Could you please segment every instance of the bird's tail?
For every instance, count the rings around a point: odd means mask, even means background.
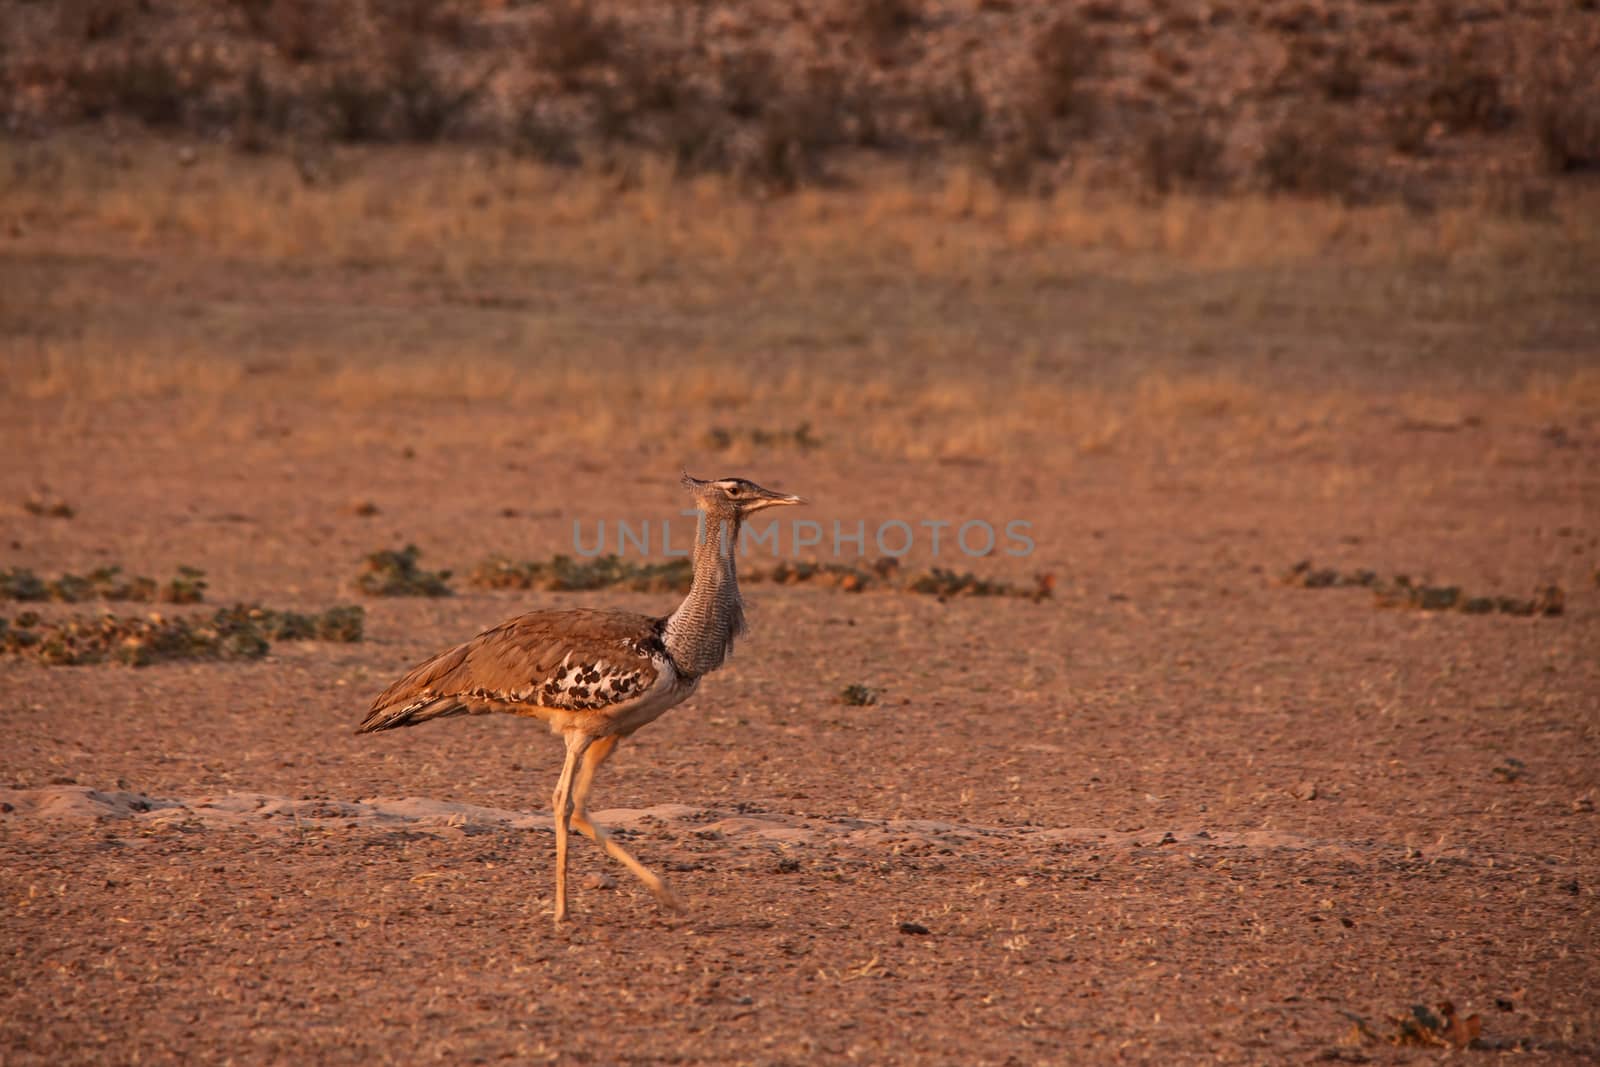
[[[381,700],[375,705],[358,728],[356,733],[366,733],[413,725],[432,719],[469,713],[474,709],[457,696],[429,696],[414,699],[406,704],[383,704]]]

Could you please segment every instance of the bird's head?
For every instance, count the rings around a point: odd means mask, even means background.
[[[698,508],[714,519],[741,519],[765,508],[806,503],[798,496],[774,492],[743,478],[726,478],[714,480],[699,480],[683,472],[682,483],[694,495]]]

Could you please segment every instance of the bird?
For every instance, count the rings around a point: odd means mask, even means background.
[[[685,906],[660,876],[652,872],[588,815],[587,800],[596,773],[622,740],[693,695],[703,677],[723,666],[746,627],[735,567],[740,526],[750,515],[768,508],[806,503],[800,497],[768,490],[744,478],[696,479],[684,471],[680,482],[693,495],[698,514],[691,588],[677,608],[665,617],[590,608],[536,610],[510,619],[416,665],[377,697],[356,733],[383,731],[450,716],[501,712],[542,720],[565,741],[565,760],[553,794],[556,853],[554,916],[558,925],[567,918],[568,837],[574,828],[638,878],[663,908],[681,912]]]

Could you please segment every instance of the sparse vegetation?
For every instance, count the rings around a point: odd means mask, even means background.
[[[581,88],[592,71],[613,60],[622,30],[615,18],[596,14],[592,5],[582,0],[555,0],[548,4],[535,26],[533,41],[535,62],[558,78],[567,89]]]
[[[223,74],[213,56],[201,50],[179,52],[175,50],[131,47],[115,54],[99,53],[79,58],[68,69],[66,83],[83,114],[92,118],[124,111],[152,127],[177,127],[197,115],[195,109]]]
[[[912,577],[903,587],[909,592],[936,596],[942,599],[965,596],[988,597],[1019,597],[1039,601],[1050,598],[1053,594],[1054,580],[1051,575],[1038,575],[1032,587],[1017,585],[1003,581],[979,578],[971,572],[962,572],[936,567],[923,574]]]
[[[1431,115],[1424,106],[1414,101],[1402,101],[1384,112],[1381,122],[1383,132],[1388,143],[1394,150],[1408,157],[1421,156],[1426,152],[1429,134],[1433,123]]]
[[[885,558],[869,569],[842,564],[800,560],[783,560],[768,568],[748,567],[746,581],[765,581],[783,585],[806,584],[849,592],[859,592],[872,588],[885,588],[899,565],[896,560]]]
[[[1308,196],[1329,196],[1349,200],[1362,193],[1361,172],[1352,148],[1357,138],[1347,125],[1327,116],[1289,117],[1269,131],[1255,169],[1267,191]]]
[[[975,76],[970,64],[962,64],[952,82],[941,82],[929,89],[922,97],[922,106],[926,120],[933,129],[949,136],[955,143],[964,145],[980,143],[988,128],[988,106],[978,88]]]
[[[421,553],[415,545],[407,545],[399,550],[379,550],[368,555],[355,581],[356,589],[370,596],[416,596],[439,597],[452,595],[448,580],[451,574],[450,570],[430,571],[421,569],[418,564]]]
[[[881,697],[879,691],[871,687],[860,684],[852,684],[844,687],[839,694],[839,702],[847,706],[862,707],[876,705]]]
[[[1208,193],[1220,191],[1227,181],[1222,162],[1223,143],[1207,122],[1198,119],[1156,122],[1148,127],[1143,138],[1140,159],[1145,180],[1154,191],[1163,194],[1179,190]]]
[[[1558,616],[1564,613],[1566,596],[1560,586],[1542,585],[1529,597],[1476,595],[1465,592],[1458,586],[1447,586],[1415,581],[1403,573],[1385,581],[1370,568],[1343,572],[1333,568],[1318,568],[1308,559],[1297,563],[1282,576],[1282,584],[1308,589],[1366,588],[1373,591],[1375,605],[1384,608],[1429,611],[1458,611],[1471,615],[1503,614],[1515,616]]]
[[[1485,43],[1480,37],[1469,37],[1462,41],[1441,43],[1437,48],[1425,78],[1425,97],[1434,117],[1455,132],[1499,130],[1510,121],[1510,112],[1504,99],[1501,74],[1494,64],[1484,57]]]
[[[399,138],[411,141],[433,141],[447,133],[468,111],[482,95],[495,68],[490,67],[474,75],[452,74],[427,52],[424,39],[419,34],[398,35],[390,45],[386,67],[387,82],[395,98]]]
[[[1057,120],[1071,120],[1080,125],[1092,119],[1093,100],[1085,88],[1084,80],[1098,73],[1104,62],[1105,43],[1071,14],[1056,17],[1033,41],[1030,52],[1032,67],[1031,104],[1048,117]]]
[[[902,575],[897,559],[885,557],[868,566],[806,560],[781,560],[767,567],[746,563],[741,568],[742,582],[787,585],[803,584],[849,592],[873,590],[906,592],[947,598],[965,596],[1005,596],[1041,600],[1052,596],[1054,576],[1040,575],[1031,587],[977,577],[971,573],[938,568],[908,576]],[[469,583],[480,588],[558,591],[616,589],[638,592],[687,592],[692,579],[692,565],[688,557],[659,562],[633,562],[610,553],[585,561],[558,554],[547,561],[513,561],[497,556],[484,561],[470,571]]]
[[[687,592],[693,577],[692,562],[686,558],[657,563],[635,563],[610,553],[587,560],[578,560],[559,554],[546,561],[514,561],[499,557],[490,558],[475,566],[467,578],[473,586],[492,589],[534,589],[548,591],[590,590],[616,588],[640,592]]]
[[[137,618],[112,615],[47,619],[32,611],[10,618],[0,617],[0,653],[30,658],[51,666],[76,666],[112,661],[136,667],[177,660],[251,660],[267,655],[272,640],[361,641],[365,612],[360,606],[337,606],[317,615],[267,609],[251,605],[239,605],[203,618],[151,616]]]
[[[1317,82],[1325,98],[1337,102],[1346,102],[1354,100],[1361,96],[1364,88],[1364,78],[1359,59],[1352,48],[1346,45],[1335,49],[1319,72]]]
[[[792,429],[769,430],[762,427],[735,427],[713,426],[704,433],[703,444],[712,451],[725,451],[738,445],[747,445],[764,448],[794,447],[802,451],[810,451],[822,446],[822,441],[814,433],[810,422],[802,422]]]
[[[1295,3],[1245,18],[1226,6],[1195,12],[1163,8],[1145,25],[1121,2],[1091,3],[1035,21],[1009,0],[980,8],[986,18],[1019,19],[980,41],[963,36],[963,18],[931,17],[921,0],[840,0],[798,26],[809,46],[774,50],[754,43],[742,9],[711,18],[705,5],[659,0],[636,6],[552,0],[518,15],[511,33],[478,5],[397,0],[372,9],[289,0],[232,0],[203,39],[152,33],[172,12],[79,0],[49,22],[86,46],[69,58],[30,54],[28,33],[6,42],[9,58],[0,65],[16,117],[105,119],[128,114],[155,128],[209,134],[228,128],[243,151],[305,151],[308,143],[426,142],[448,137],[498,143],[539,162],[635,174],[640,156],[664,160],[673,175],[729,174],[758,196],[829,184],[870,156],[978,169],[1006,194],[1046,194],[1083,163],[1119,158],[1139,171],[1152,189],[1222,192],[1256,160],[1229,156],[1255,137],[1213,139],[1222,130],[1267,128],[1260,173],[1270,190],[1345,199],[1386,188],[1416,200],[1417,182],[1463,190],[1446,173],[1479,170],[1530,135],[1549,174],[1560,176],[1595,167],[1595,106],[1583,82],[1595,34],[1576,23],[1551,31],[1533,13],[1501,12],[1507,30],[1525,34],[1564,73],[1561,91],[1537,92],[1519,84],[1506,61],[1508,36],[1438,9],[1371,22]],[[1222,26],[1287,49],[1288,62],[1257,93],[1214,76],[1205,56]],[[1336,105],[1348,118],[1320,155],[1302,166],[1323,118],[1302,119],[1308,107]],[[1130,115],[1208,115],[1208,126],[1128,122]],[[1448,151],[1455,139],[1506,133],[1496,150]],[[1430,170],[1420,175],[1404,159],[1434,148]],[[1353,157],[1375,179],[1351,181]]]
[[[852,592],[887,590],[935,596],[941,599],[968,596],[1019,597],[1038,601],[1052,597],[1055,582],[1052,575],[1040,574],[1031,588],[1004,581],[980,578],[971,573],[936,567],[917,574],[903,575],[897,559],[886,557],[875,562],[870,569],[841,564],[806,561],[782,561],[769,569],[749,568],[748,580],[752,582],[768,581],[778,584],[810,584]]]
[[[82,575],[66,573],[52,579],[42,579],[26,568],[0,569],[0,599],[37,602],[50,601],[73,603],[95,600],[186,604],[202,602],[207,584],[202,570],[182,565],[176,576],[164,585],[144,576],[126,576],[118,566],[105,566]]]
[[[1559,87],[1542,92],[1531,107],[1530,120],[1540,159],[1546,172],[1558,175],[1600,170],[1600,84],[1587,87]]]
[[[33,495],[23,501],[23,509],[31,515],[48,518],[71,519],[76,516],[76,509],[69,503],[62,499],[40,495]]]

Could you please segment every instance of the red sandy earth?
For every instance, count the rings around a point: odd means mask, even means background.
[[[351,734],[373,694],[412,661],[529,606],[585,602],[661,612],[662,595],[462,592],[449,600],[368,600],[368,640],[356,645],[279,643],[263,662],[48,668],[14,658],[0,662],[0,870],[4,1062],[710,1062],[1419,1061],[1437,1052],[1385,1043],[1393,1015],[1445,1000],[1480,1017],[1486,1054],[1547,1063],[1590,1062],[1599,1051],[1596,937],[1597,638],[1595,425],[1572,425],[1564,439],[1515,418],[1420,432],[1378,404],[1308,450],[1265,438],[1252,456],[1216,459],[1193,447],[1180,467],[1134,452],[1032,471],[774,454],[734,472],[811,497],[816,519],[963,511],[1035,522],[1035,558],[943,561],[1026,582],[1034,568],[1058,573],[1054,600],[960,599],[749,584],[752,633],[696,697],[624,745],[596,786],[595,806],[692,904],[684,917],[664,917],[626,873],[578,841],[573,923],[554,928],[548,803],[560,748],[538,725],[503,717],[452,720],[378,737]],[[158,432],[160,409],[110,411],[75,447],[41,451],[0,478],[7,501],[47,482],[79,502],[76,519],[0,514],[12,561],[51,573],[114,561],[151,575],[184,561],[206,569],[213,599],[316,608],[343,599],[360,553],[402,536],[426,547],[424,565],[466,567],[494,550],[525,558],[566,550],[573,516],[677,514],[671,464],[580,465],[557,450],[464,444],[487,411],[421,414],[405,426],[414,459],[365,430],[360,413],[316,410],[320,437],[251,437],[226,455]],[[1376,610],[1367,591],[1286,589],[1275,576],[1302,555],[1331,565],[1435,575],[1493,595],[1558,580],[1569,592],[1564,616],[1534,619]],[[1383,487],[1355,495],[1325,491],[1334,463]],[[880,689],[879,704],[847,707],[836,696],[849,683]],[[38,404],[8,420],[50,419]],[[514,492],[524,517],[499,517]]]

